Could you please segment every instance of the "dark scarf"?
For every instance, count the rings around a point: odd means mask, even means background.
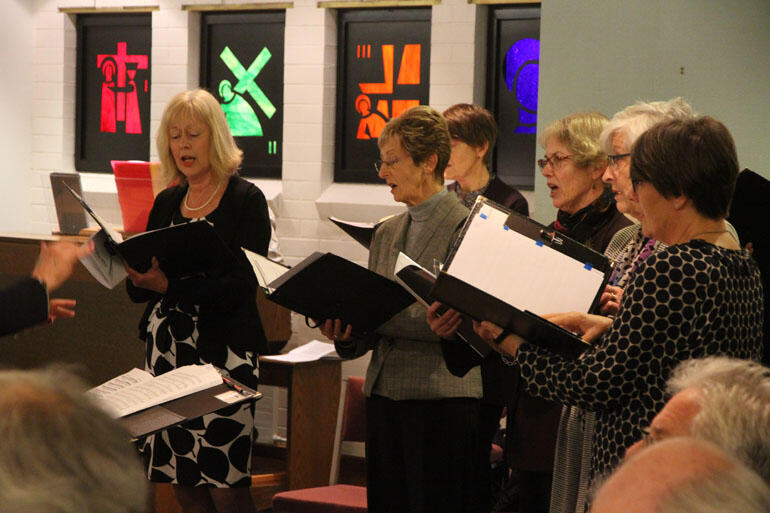
[[[569,214],[561,210],[558,211],[556,220],[553,225],[554,229],[581,243],[585,244],[600,228],[607,224],[616,213],[615,202],[611,189],[606,188],[600,197],[595,200],[594,202],[573,214]]]

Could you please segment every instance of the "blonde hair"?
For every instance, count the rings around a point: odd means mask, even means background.
[[[161,162],[161,173],[167,184],[177,179],[181,182],[185,182],[185,177],[177,167],[169,146],[169,125],[175,120],[181,117],[186,116],[199,120],[206,124],[210,132],[210,140],[209,157],[214,177],[218,181],[224,181],[239,168],[243,157],[243,152],[238,148],[230,131],[223,111],[218,102],[208,91],[201,89],[195,89],[179,93],[173,97],[165,107],[158,130],[156,142],[158,152]]]
[[[552,122],[545,128],[539,138],[540,145],[544,147],[549,139],[555,138],[565,144],[574,155],[573,161],[578,168],[586,168],[606,164],[606,155],[599,143],[599,137],[602,131],[609,121],[607,117],[597,111],[586,112],[573,114]]]

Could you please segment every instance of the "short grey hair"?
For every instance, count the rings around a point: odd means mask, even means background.
[[[710,384],[718,384],[726,386],[741,386],[749,390],[756,390],[770,385],[770,369],[757,362],[741,359],[722,356],[712,356],[708,357],[689,359],[678,364],[673,370],[667,381],[668,392],[673,395],[687,388],[701,388]]]
[[[116,421],[108,417],[85,397],[83,382],[61,367],[32,371],[8,370],[0,371],[0,489],[0,511],[18,513],[138,513],[145,510],[148,488],[137,453],[129,441],[129,436]]]
[[[748,465],[770,485],[770,369],[752,361],[723,357],[709,357],[686,361],[675,368],[668,382],[669,391],[677,393],[687,389],[696,389],[700,411],[694,416],[690,429],[690,436],[713,443]]]
[[[657,511],[661,513],[766,513],[770,511],[770,488],[755,473],[741,465],[736,464],[728,469],[709,469],[672,488],[660,501]]]
[[[624,133],[629,151],[638,137],[652,126],[663,120],[692,118],[696,116],[691,107],[682,97],[677,97],[670,100],[649,102],[640,101],[623,109],[615,114],[603,129],[599,137],[599,143],[603,151],[608,154],[612,154],[612,137],[617,133]]]

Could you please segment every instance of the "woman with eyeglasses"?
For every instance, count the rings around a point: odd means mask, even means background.
[[[634,199],[630,179],[630,152],[636,139],[645,131],[658,122],[667,119],[687,118],[693,115],[690,106],[680,98],[664,102],[639,102],[616,113],[602,131],[599,137],[600,146],[609,159],[602,177],[605,183],[611,187],[618,211],[638,220],[641,216],[638,203]],[[583,511],[588,491],[592,442],[595,420],[594,413],[575,406],[563,406],[557,438],[552,491],[550,513],[574,513]],[[665,243],[642,235],[641,224],[637,223],[618,230],[607,247],[604,254],[617,263],[600,301],[600,312],[605,315],[614,315],[618,310],[625,288],[634,269],[649,256],[665,248]]]
[[[343,358],[357,358],[372,350],[365,383],[367,426],[366,453],[368,510],[372,513],[476,512],[485,511],[476,495],[478,431],[478,405],[482,390],[479,368],[475,367],[462,378],[451,374],[444,363],[439,338],[429,329],[422,306],[415,302],[377,329],[371,337],[354,337],[351,326],[343,326],[340,320],[327,320],[321,327],[322,333],[335,342],[336,349]],[[427,269],[433,269],[434,262],[444,262],[469,213],[455,195],[443,188],[444,170],[450,157],[450,137],[445,119],[428,105],[409,109],[386,124],[378,138],[381,160],[377,165],[379,176],[385,180],[395,200],[407,205],[407,212],[390,218],[377,227],[370,246],[369,269],[394,280],[394,266],[401,251]]]
[[[542,173],[546,179],[553,205],[558,209],[557,218],[552,225],[554,229],[600,252],[604,251],[614,234],[620,229],[631,224],[630,220],[617,210],[610,188],[604,185],[602,177],[607,165],[607,159],[599,144],[599,135],[608,121],[604,115],[596,112],[574,114],[553,122],[546,127],[540,137],[540,143],[545,149],[545,157],[537,161]]]
[[[758,360],[762,349],[762,293],[758,267],[747,251],[741,250],[725,223],[739,169],[734,142],[726,126],[711,117],[664,120],[643,133],[632,147],[629,177],[634,201],[638,202],[643,236],[662,241],[668,246],[639,264],[630,279],[617,314],[614,318],[575,312],[551,315],[549,319],[595,344],[576,360],[570,360],[530,343],[486,321],[477,326],[477,332],[519,368],[529,391],[537,396],[596,412],[589,483],[612,470],[622,458],[626,448],[643,436],[643,431],[666,401],[666,378],[679,362],[712,354]]]
[[[556,230],[602,253],[613,236],[620,229],[631,224],[630,220],[617,210],[609,188],[604,185],[601,178],[607,164],[606,156],[599,145],[599,136],[607,121],[606,117],[596,112],[574,114],[553,122],[546,127],[539,140],[545,149],[545,157],[537,161],[547,182],[554,207],[558,208],[557,219],[550,225]],[[535,512],[548,512],[551,500],[552,480],[557,432],[562,408],[560,404],[532,396],[521,386],[516,407],[509,412],[507,422],[509,438],[506,447],[509,464],[518,470],[520,485],[519,511],[524,513]]]

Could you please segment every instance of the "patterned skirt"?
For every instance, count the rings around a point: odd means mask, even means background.
[[[148,479],[154,482],[221,488],[251,486],[251,453],[254,437],[254,402],[247,402],[226,407],[213,413],[186,422],[146,438],[141,448],[145,461]],[[252,388],[257,388],[257,355],[251,352],[238,353],[230,348],[220,352],[221,361],[204,362],[197,349],[198,331],[198,305],[171,304],[164,298],[156,304],[150,316],[147,331],[147,351],[145,369],[157,376],[182,365],[211,363],[221,371]]]

